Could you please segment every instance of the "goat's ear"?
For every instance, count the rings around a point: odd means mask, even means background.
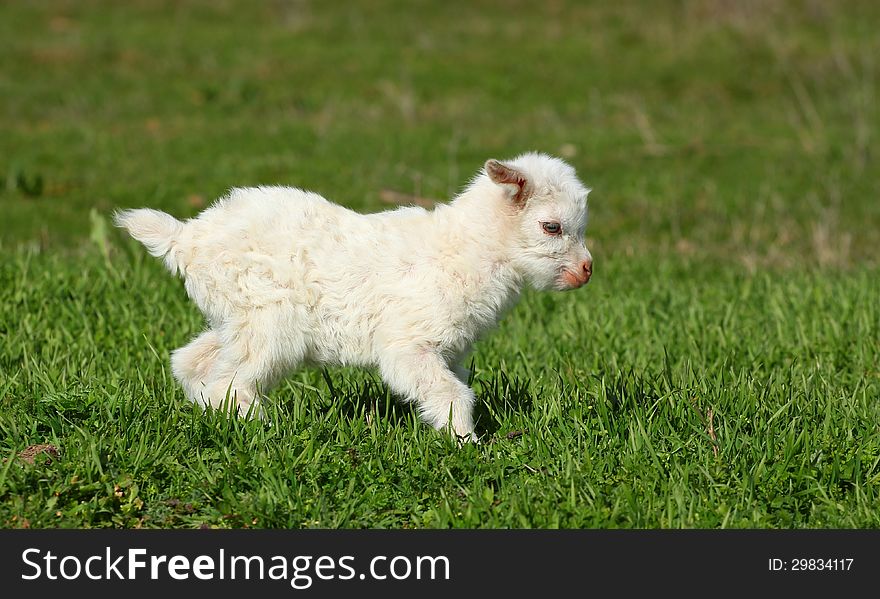
[[[485,164],[484,168],[491,181],[505,188],[512,201],[518,206],[523,206],[528,198],[531,194],[532,188],[531,184],[525,173],[518,169],[491,158]]]

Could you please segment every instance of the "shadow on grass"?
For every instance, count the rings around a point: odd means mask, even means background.
[[[343,419],[378,418],[394,427],[405,427],[415,420],[422,426],[428,426],[419,419],[417,405],[403,400],[393,392],[376,374],[371,372],[367,378],[351,379],[322,369],[322,377],[326,385],[327,394],[318,389],[295,398],[286,396],[277,406],[284,412],[292,413],[296,402],[305,401],[312,403],[305,409],[326,411],[330,410]],[[505,372],[495,372],[489,380],[482,379],[469,381],[477,396],[474,414],[476,434],[482,438],[492,437],[514,414],[530,413],[535,400],[534,392],[529,391],[530,381],[515,376],[510,378]]]
[[[322,409],[328,410],[332,409],[337,415],[346,419],[366,418],[371,419],[377,417],[391,426],[400,427],[406,426],[408,421],[418,420],[416,405],[401,400],[373,371],[366,371],[368,378],[352,379],[337,375],[332,375],[326,368],[321,370],[322,378],[326,384],[329,397],[319,395],[317,401],[323,405]]]
[[[492,437],[498,432],[504,422],[512,420],[512,415],[532,412],[535,396],[529,389],[529,381],[516,376],[510,377],[503,371],[495,371],[489,379],[479,379],[471,382],[478,396],[474,417],[477,434],[481,437]]]

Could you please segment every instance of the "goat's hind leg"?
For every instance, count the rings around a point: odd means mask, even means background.
[[[216,331],[209,329],[199,335],[188,344],[172,352],[171,363],[173,375],[183,388],[188,399],[193,402],[204,406],[209,405],[204,394],[204,390],[211,380],[211,374],[214,369],[222,348],[220,337]]]
[[[302,336],[290,333],[289,327],[285,327],[277,312],[268,310],[260,311],[248,312],[247,318],[235,323],[227,323],[221,331],[222,347],[216,356],[211,370],[207,378],[209,382],[201,391],[206,403],[215,407],[227,406],[236,408],[241,416],[264,418],[264,413],[259,404],[263,393],[268,392],[285,372],[299,363],[305,355],[305,344]]]

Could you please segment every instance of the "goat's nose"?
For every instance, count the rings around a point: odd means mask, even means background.
[[[582,269],[584,273],[586,283],[591,277],[592,273],[593,263],[591,259],[586,259],[582,264]]]

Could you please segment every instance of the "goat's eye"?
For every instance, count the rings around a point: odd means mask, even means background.
[[[560,223],[554,222],[542,222],[541,224],[543,229],[545,233],[552,235],[557,235],[561,233],[561,227]]]

